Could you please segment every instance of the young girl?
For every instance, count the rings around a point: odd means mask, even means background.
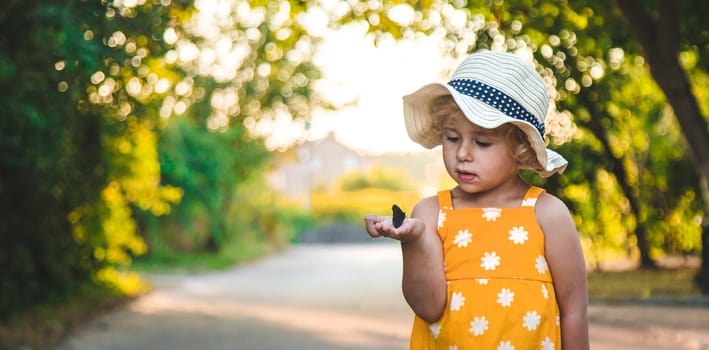
[[[585,262],[572,218],[564,203],[540,188],[528,185],[519,175],[519,168],[531,169],[546,177],[566,169],[567,161],[558,154],[546,148],[544,140],[544,120],[548,107],[546,87],[541,77],[531,66],[512,53],[486,52],[473,53],[461,63],[448,84],[430,84],[404,98],[404,112],[407,131],[413,140],[428,148],[441,145],[445,168],[458,185],[454,188],[420,200],[400,227],[395,228],[390,217],[370,215],[365,217],[366,228],[371,237],[387,237],[401,241],[403,261],[402,293],[415,314],[410,349],[444,350],[493,349],[501,350],[552,349],[576,350],[589,348]]]

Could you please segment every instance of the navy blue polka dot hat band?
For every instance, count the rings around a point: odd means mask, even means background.
[[[467,79],[456,79],[447,83],[462,94],[473,97],[487,104],[501,112],[513,118],[525,121],[533,125],[538,131],[543,139],[545,132],[545,128],[544,123],[539,121],[534,115],[529,112],[512,98],[501,91],[484,83],[475,80]]]
[[[536,170],[544,178],[564,171],[568,163],[562,156],[546,147],[544,122],[549,106],[546,84],[530,63],[523,60],[513,53],[486,51],[481,51],[472,54],[465,58],[454,72],[448,84],[438,83],[428,84],[411,94],[404,96],[404,118],[407,131],[412,140],[427,148],[432,148],[441,144],[441,135],[435,131],[438,120],[431,114],[430,105],[438,96],[451,95],[462,113],[473,123],[481,127],[491,129],[496,128],[506,123],[512,123],[524,132],[536,154],[538,162],[544,169]]]

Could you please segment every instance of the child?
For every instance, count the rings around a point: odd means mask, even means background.
[[[488,350],[557,349],[572,350],[589,349],[585,263],[576,230],[568,209],[561,200],[525,182],[517,172],[522,168],[530,169],[545,177],[564,171],[568,162],[558,154],[546,148],[544,140],[544,120],[548,107],[546,87],[541,77],[531,66],[513,54],[487,51],[472,54],[461,63],[448,84],[430,84],[404,98],[404,114],[407,131],[413,140],[428,148],[441,145],[445,168],[458,185],[454,188],[420,200],[400,227],[394,228],[391,217],[367,215],[364,222],[371,237],[387,237],[401,241],[403,261],[402,291],[415,316],[409,348],[417,350],[483,349]]]

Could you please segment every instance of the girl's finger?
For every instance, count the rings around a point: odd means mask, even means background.
[[[369,214],[371,215],[365,215],[365,223],[366,229],[368,233],[371,237],[378,237],[382,236],[381,232],[378,228],[377,230],[377,225],[380,223],[381,219],[379,216]]]

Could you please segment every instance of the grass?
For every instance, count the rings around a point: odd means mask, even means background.
[[[189,253],[163,252],[147,257],[138,259],[132,263],[132,268],[140,273],[195,273],[222,270],[269,254],[276,250],[272,246],[265,242],[251,242],[243,244],[226,244],[218,254],[202,253]]]
[[[220,254],[216,255],[203,253],[195,254],[181,253],[166,253],[146,259],[142,259],[138,260],[132,264],[132,268],[140,273],[194,273],[219,270],[227,268],[236,264],[238,259]]]
[[[589,296],[591,300],[614,300],[618,301],[637,300],[645,300],[654,298],[669,299],[681,299],[699,296],[701,292],[694,280],[698,272],[698,268],[678,268],[676,269],[644,270],[636,270],[612,272],[591,272],[588,276],[588,284]]]

